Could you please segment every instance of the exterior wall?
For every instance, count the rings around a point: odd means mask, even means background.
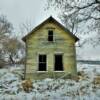
[[[76,74],[76,60],[75,43],[75,39],[71,36],[68,34],[58,26],[56,24],[52,23],[47,23],[44,25],[39,29],[32,34],[28,37],[27,38],[26,43],[27,51],[26,55],[27,55],[26,63],[26,67],[25,78],[27,79],[31,78],[29,79],[40,79],[48,77],[52,78],[55,77],[60,77],[65,74],[71,73],[72,74]],[[54,56],[56,53],[60,53],[63,54],[63,59],[64,71],[62,72],[54,72]],[[36,71],[38,70],[38,55],[40,54],[46,54],[47,56],[47,72],[40,72]],[[54,32],[54,42],[48,42],[48,30],[51,29],[51,27]]]

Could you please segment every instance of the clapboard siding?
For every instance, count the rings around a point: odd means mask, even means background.
[[[25,75],[27,80],[28,78],[33,79],[39,79],[49,77],[59,77],[64,74],[69,74],[67,73],[76,74],[77,71],[76,66],[76,59],[75,42],[76,42],[74,38],[68,33],[66,32],[60,27],[54,23],[53,22],[51,23],[48,22],[46,23],[37,30],[31,34],[31,35],[26,38],[27,50],[26,57],[27,55],[26,64],[26,70]],[[54,72],[54,55],[57,53],[61,53],[63,54],[63,58],[64,72],[63,71],[61,75],[61,73],[62,72]],[[42,73],[37,72],[38,66],[38,55],[41,54],[46,54],[47,56],[47,72],[43,73],[43,75],[39,75]],[[47,39],[48,39],[48,31],[49,29],[47,28],[52,28],[54,33],[54,42],[50,43]]]

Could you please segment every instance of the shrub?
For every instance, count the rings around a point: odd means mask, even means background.
[[[2,59],[0,59],[0,68],[3,68],[6,64],[6,62]]]
[[[76,74],[78,74],[78,76],[84,76],[84,71],[80,71]]]
[[[30,92],[31,91],[33,87],[32,82],[31,80],[24,80],[22,83],[23,90],[26,92]]]
[[[75,80],[77,83],[79,80],[79,76],[77,75],[68,74],[66,78],[69,79]]]
[[[100,84],[100,76],[96,76],[93,81],[94,84]]]
[[[18,62],[17,63],[21,64],[25,64],[25,58],[23,58]]]

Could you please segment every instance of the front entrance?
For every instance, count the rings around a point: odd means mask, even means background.
[[[57,71],[63,71],[64,70],[63,67],[63,55],[61,54],[56,54],[55,57],[54,70]]]

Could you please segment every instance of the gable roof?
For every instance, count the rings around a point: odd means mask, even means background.
[[[47,22],[54,22],[55,23],[60,27],[66,32],[70,34],[75,40],[76,41],[78,41],[80,39],[77,37],[71,32],[61,24],[55,19],[51,16],[48,18],[40,24],[37,26],[30,32],[25,36],[21,39],[25,42],[27,37],[37,30],[43,25]]]

